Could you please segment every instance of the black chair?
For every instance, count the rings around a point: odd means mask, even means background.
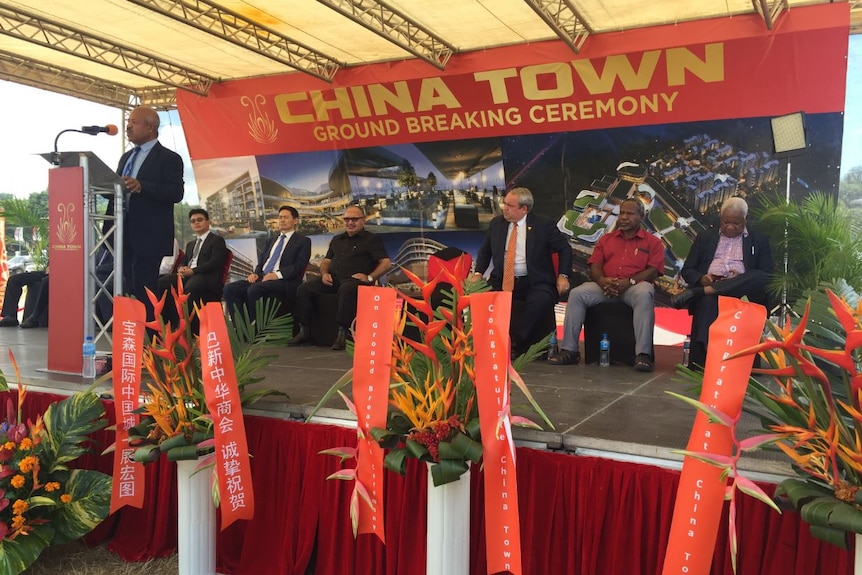
[[[634,365],[635,355],[635,337],[633,323],[633,309],[623,302],[605,302],[587,308],[584,324],[584,341],[585,363],[597,362],[599,358],[599,348],[603,333],[607,333],[610,343],[610,360],[612,364]]]

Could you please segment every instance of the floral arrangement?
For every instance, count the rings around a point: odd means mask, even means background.
[[[87,435],[105,427],[104,409],[97,395],[89,391],[78,393],[50,406],[35,422],[22,420],[22,409],[27,393],[26,389],[19,381],[17,405],[7,396],[5,417],[0,425],[0,536],[0,573],[20,573],[30,566],[46,547],[72,541],[88,533],[107,516],[110,504],[111,477],[97,471],[69,469],[68,464],[87,452]],[[0,391],[9,393],[6,378],[0,375]],[[17,375],[18,369],[10,351],[10,356]]]
[[[766,383],[752,377],[747,390],[744,409],[758,417],[765,433],[743,439],[736,436],[739,418],[732,418],[690,398],[683,398],[709,416],[711,420],[731,427],[736,451],[728,457],[688,452],[684,453],[733,473],[734,480],[729,492],[731,503],[731,544],[735,562],[736,547],[734,498],[737,490],[754,496],[779,511],[779,506],[751,481],[738,472],[737,463],[743,452],[769,447],[777,448],[788,457],[798,477],[783,480],[775,495],[783,505],[799,511],[813,536],[847,549],[850,533],[862,533],[862,373],[862,301],[844,283],[822,292],[809,292],[807,300],[800,303],[783,327],[768,324],[773,337],[732,357],[759,353],[770,366],[753,372],[772,377]]]
[[[434,486],[455,481],[482,457],[482,450],[474,374],[475,351],[473,342],[470,303],[470,294],[488,291],[489,287],[482,279],[463,282],[459,279],[467,275],[466,262],[462,257],[427,284],[407,270],[402,270],[421,291],[421,299],[401,295],[404,303],[397,317],[392,349],[388,420],[386,428],[372,428],[371,435],[388,452],[384,459],[386,468],[404,475],[408,457],[429,463]],[[551,429],[552,424],[533,398],[516,368],[525,365],[547,348],[547,338],[532,347],[509,368],[510,379],[519,387],[534,410]],[[309,418],[337,392],[352,380],[352,369],[334,385],[310,414]],[[336,448],[322,452],[346,459],[354,457],[356,452],[354,448]],[[512,415],[511,420],[514,425],[541,428],[525,417]],[[350,469],[331,476],[340,479],[355,479]],[[342,396],[355,416],[355,408],[342,392]],[[434,303],[442,293],[442,303],[435,307]]]
[[[160,298],[147,291],[155,311],[155,320],[145,325],[152,335],[145,342],[143,348],[144,381],[146,388],[143,404],[136,412],[143,415],[140,423],[129,431],[131,444],[137,447],[134,456],[136,461],[147,463],[155,461],[165,452],[171,461],[192,459],[213,454],[213,420],[208,411],[202,382],[201,353],[194,327],[199,308],[188,304],[189,295],[183,292],[182,282],[178,282],[177,289],[172,288],[173,300],[179,320],[175,328],[161,317],[166,301],[166,293]],[[270,389],[248,390],[248,386],[263,379],[254,374],[275,356],[265,354],[267,347],[286,344],[292,323],[290,316],[278,316],[278,301],[264,300],[258,302],[256,322],[252,323],[246,313],[237,313],[234,329],[228,329],[242,405],[247,406],[266,396],[286,394]]]

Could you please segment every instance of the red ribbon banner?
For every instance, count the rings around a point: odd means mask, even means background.
[[[138,406],[140,390],[145,311],[143,303],[127,297],[114,297],[114,328],[112,349],[113,367],[112,371],[116,428],[116,439],[114,456],[112,489],[110,514],[127,505],[138,508],[143,508],[145,489],[145,475],[143,463],[134,463],[132,457],[135,449],[129,445],[129,430],[139,423],[139,415],[133,413]]]
[[[373,427],[386,428],[392,353],[392,337],[395,327],[396,291],[389,288],[362,286],[358,290],[358,303],[355,336],[353,386],[352,390],[358,422],[357,481],[367,489],[374,508],[361,504],[359,508],[358,533],[371,533],[376,535],[385,543],[383,504],[383,450],[370,434]]]
[[[709,575],[726,489],[721,469],[687,456],[683,463],[662,575]],[[719,297],[719,314],[709,331],[709,342],[700,401],[732,417],[740,413],[754,359],[753,354],[730,360],[726,359],[730,355],[757,344],[760,340],[766,317],[766,310],[763,306],[728,297]],[[697,412],[687,451],[725,455],[732,455],[733,443],[730,428],[718,423],[710,423],[705,413]]]
[[[202,376],[207,406],[212,417],[215,436],[216,465],[219,489],[221,496],[221,530],[225,529],[235,521],[241,519],[252,519],[254,515],[254,496],[246,433],[235,369],[221,302],[209,302],[200,311],[200,336]]]
[[[510,385],[508,378],[509,354],[509,327],[511,307],[511,292],[488,292],[470,295],[470,304],[475,355],[475,381],[478,404],[483,451],[485,498],[486,553],[488,573],[508,572],[514,575],[521,575],[521,551],[519,514],[515,459],[515,447],[512,438],[509,413]]]

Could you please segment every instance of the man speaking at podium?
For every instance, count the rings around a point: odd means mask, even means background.
[[[154,109],[142,106],[136,108],[130,113],[126,128],[127,139],[136,146],[122,155],[116,172],[122,177],[128,194],[124,207],[123,277],[125,293],[130,293],[146,305],[148,321],[153,319],[153,311],[144,289],[156,290],[160,263],[163,257],[172,253],[174,238],[173,204],[181,202],[184,194],[183,161],[178,154],[164,147],[158,142],[159,116]],[[107,215],[113,215],[113,201],[108,206]]]

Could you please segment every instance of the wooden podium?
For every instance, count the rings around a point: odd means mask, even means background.
[[[111,296],[122,292],[121,273],[113,273],[113,286],[107,281],[101,282],[96,275],[96,254],[104,248],[115,254],[115,270],[122,269],[122,219],[96,213],[96,200],[99,195],[108,196],[115,204],[115,213],[122,214],[123,186],[120,177],[91,152],[65,152],[41,155],[56,166],[49,173],[49,264],[50,268],[48,348],[47,367],[49,371],[78,375],[82,374],[82,344],[86,336],[93,336],[95,340],[110,337],[106,324],[96,333],[95,301],[98,293],[108,287]],[[106,220],[112,221],[109,225],[104,225]]]

